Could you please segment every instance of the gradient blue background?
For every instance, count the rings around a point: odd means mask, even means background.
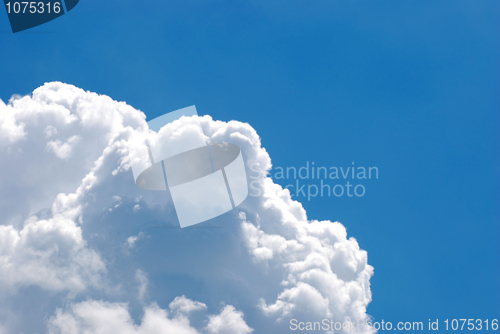
[[[367,311],[378,321],[424,321],[449,318],[500,318],[500,270],[499,115],[500,3],[496,1],[341,1],[334,0],[238,1],[115,1],[101,2],[82,0],[70,13],[39,27],[12,35],[5,11],[0,10],[0,98],[7,101],[12,94],[28,94],[46,81],[61,81],[123,101],[145,112],[148,120],[172,110],[195,104],[199,114],[226,121],[233,119],[250,123],[258,132],[275,165],[302,167],[308,161],[320,166],[378,166],[380,179],[364,182],[367,192],[363,198],[316,198],[310,201],[300,198],[311,219],[328,219],[342,222],[368,253],[369,263],[376,268],[372,281],[373,300]]]

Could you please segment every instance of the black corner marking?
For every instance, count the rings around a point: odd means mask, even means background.
[[[5,7],[13,33],[19,32],[25,30],[41,25],[57,18],[65,14],[64,8],[62,0],[29,1],[15,0],[4,0]],[[71,10],[78,4],[79,0],[66,0],[65,3],[67,11]]]
[[[67,11],[68,12],[76,6],[79,2],[79,0],[63,0],[65,3]]]

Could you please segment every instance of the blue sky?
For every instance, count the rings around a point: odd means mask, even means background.
[[[60,81],[123,101],[145,113],[148,120],[173,110],[195,104],[200,115],[209,114],[216,120],[248,122],[258,133],[275,166],[303,166],[313,160],[317,166],[378,166],[380,179],[366,182],[366,195],[361,198],[316,198],[309,201],[300,199],[310,218],[340,221],[368,254],[368,262],[376,269],[372,281],[373,300],[367,310],[376,320],[403,321],[454,318],[492,319],[500,316],[498,277],[500,273],[499,218],[499,61],[500,51],[498,38],[500,5],[493,1],[379,1],[375,2],[305,1],[111,1],[106,3],[82,0],[75,9],[58,19],[25,32],[11,34],[6,13],[0,14],[0,39],[3,47],[0,68],[0,98],[6,102],[12,94],[27,95],[45,82]]]

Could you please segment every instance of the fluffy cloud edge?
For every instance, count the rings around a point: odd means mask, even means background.
[[[44,124],[39,130],[48,141],[45,150],[61,160],[81,159],[74,152],[74,146],[82,142],[80,134],[70,133],[76,124],[81,126],[81,130],[98,128],[104,139],[99,144],[91,171],[86,174],[76,192],[57,195],[52,207],[52,217],[47,219],[29,218],[20,230],[8,225],[0,226],[0,237],[2,241],[0,268],[22,267],[24,260],[29,266],[36,260],[43,264],[41,271],[51,266],[59,253],[50,249],[49,244],[55,241],[73,261],[66,262],[67,266],[55,267],[50,275],[31,278],[20,270],[18,276],[6,281],[10,286],[34,284],[49,290],[82,292],[89,286],[97,286],[106,268],[96,251],[87,248],[82,236],[80,224],[82,206],[86,204],[88,191],[101,181],[99,173],[107,156],[117,152],[122,156],[112,174],[130,171],[127,143],[137,127],[145,127],[145,115],[123,103],[61,83],[49,83],[35,90],[31,96],[11,99],[8,106],[0,102],[1,115],[0,128],[5,130],[0,138],[1,144],[9,146],[28,140],[34,125],[30,123],[30,117]],[[224,141],[236,144],[244,151],[247,166],[257,166],[262,176],[258,183],[263,196],[247,201],[242,207],[244,214],[240,215],[241,230],[248,252],[257,263],[282,268],[285,274],[281,284],[284,288],[271,303],[261,300],[259,307],[265,315],[281,320],[299,314],[315,314],[313,316],[367,318],[366,307],[371,300],[370,281],[374,268],[367,264],[367,254],[359,246],[354,238],[348,238],[344,227],[340,223],[309,221],[301,204],[291,199],[290,193],[265,176],[271,168],[270,157],[260,143],[260,138],[252,127],[246,123],[213,121],[209,115],[199,118],[205,133],[212,142]],[[125,305],[102,303],[92,305],[124,315]],[[69,315],[76,319],[84,317],[81,312],[87,304],[76,304],[83,308],[61,312],[61,317]],[[226,307],[219,316],[214,316],[211,329],[215,327],[225,310],[237,320],[239,312]],[[145,309],[152,319],[164,319],[157,315],[167,311],[151,307]],[[99,120],[99,111],[105,108],[112,110],[111,116]],[[82,268],[75,267],[80,258],[93,259]],[[39,236],[49,241],[45,244],[32,241]],[[129,239],[128,243],[131,248],[137,239]],[[81,271],[82,275],[73,277],[69,274]],[[46,123],[57,122],[58,128]],[[313,310],[307,305],[317,305]],[[52,138],[57,135],[66,137]]]

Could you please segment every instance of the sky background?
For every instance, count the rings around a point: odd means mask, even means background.
[[[13,94],[27,95],[45,82],[60,81],[123,101],[144,112],[149,120],[164,113],[195,104],[200,115],[211,115],[215,120],[248,122],[258,133],[275,166],[299,168],[312,161],[318,166],[377,166],[380,179],[366,181],[366,195],[361,198],[297,198],[307,211],[309,219],[340,221],[368,254],[368,262],[376,269],[371,284],[373,299],[367,312],[379,321],[425,321],[429,319],[460,318],[488,319],[500,317],[499,185],[499,109],[500,3],[493,1],[347,1],[121,1],[98,2],[82,0],[71,12],[51,22],[24,32],[12,34],[5,11],[0,14],[0,40],[2,47],[0,70],[0,98],[6,103]]]

